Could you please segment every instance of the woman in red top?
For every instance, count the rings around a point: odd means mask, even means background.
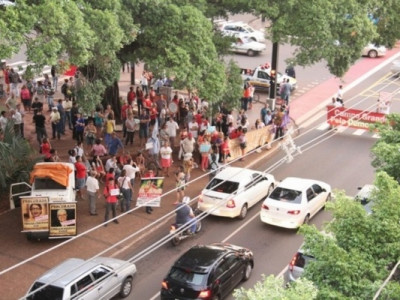
[[[27,87],[26,85],[23,85],[20,92],[20,95],[24,108],[25,111],[31,111],[31,104],[32,97],[31,93]]]
[[[230,156],[229,141],[228,137],[226,136],[224,139],[223,143],[221,145],[221,149],[222,159],[223,163],[225,163],[227,158],[228,157]]]
[[[76,156],[75,171],[76,169],[76,186],[77,194],[78,198],[83,199],[82,193],[82,189],[85,187],[87,172],[86,166],[82,161],[82,157],[80,156]]]
[[[41,146],[41,154],[44,155],[44,159],[46,160],[50,159],[51,155],[50,151],[51,149],[51,145],[48,139],[49,138],[43,138],[43,140]]]
[[[107,222],[109,218],[109,213],[111,209],[112,213],[113,218],[117,218],[116,217],[116,208],[118,200],[117,196],[119,195],[119,189],[113,178],[109,178],[103,192],[105,199],[106,197],[106,202],[105,221],[103,222]],[[115,219],[113,223],[119,224],[119,220]],[[107,223],[103,225],[106,227],[108,225]]]

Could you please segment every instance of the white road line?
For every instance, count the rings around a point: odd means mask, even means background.
[[[377,133],[376,133],[372,135],[372,138],[379,139],[380,137],[381,136]]]
[[[329,129],[330,125],[327,123],[326,122],[322,123],[318,128],[315,128],[320,131],[324,131]]]
[[[353,135],[355,135],[359,136],[365,133],[366,132],[368,132],[364,129],[357,129],[354,133],[353,131]]]

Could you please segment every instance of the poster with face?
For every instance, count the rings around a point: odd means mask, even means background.
[[[138,196],[136,206],[145,206],[160,207],[161,201],[161,194],[162,196],[164,177],[158,177],[156,178],[142,178],[141,181],[140,187],[138,192]]]
[[[43,231],[43,230],[47,231],[49,228],[48,203],[49,201],[47,197],[37,197],[25,196],[21,198],[21,207],[22,217],[23,231]]]
[[[49,204],[50,216],[50,230],[49,237],[55,237],[76,236],[76,203],[67,203],[53,203]]]

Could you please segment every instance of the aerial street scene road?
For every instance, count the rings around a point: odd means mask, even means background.
[[[112,1],[0,0],[0,234],[0,299],[60,300],[73,299],[203,299],[207,300],[332,299],[400,299],[400,114],[400,26],[398,22],[400,7],[396,2],[374,1],[343,2],[327,1],[200,1],[116,0]]]

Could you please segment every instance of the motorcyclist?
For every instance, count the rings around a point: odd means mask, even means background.
[[[182,202],[177,203],[176,218],[176,224],[178,224],[182,225],[190,222],[190,233],[195,233],[196,229],[196,222],[192,221],[193,219],[194,221],[195,216],[192,209],[189,205],[190,201],[190,197],[187,196],[183,197]]]

